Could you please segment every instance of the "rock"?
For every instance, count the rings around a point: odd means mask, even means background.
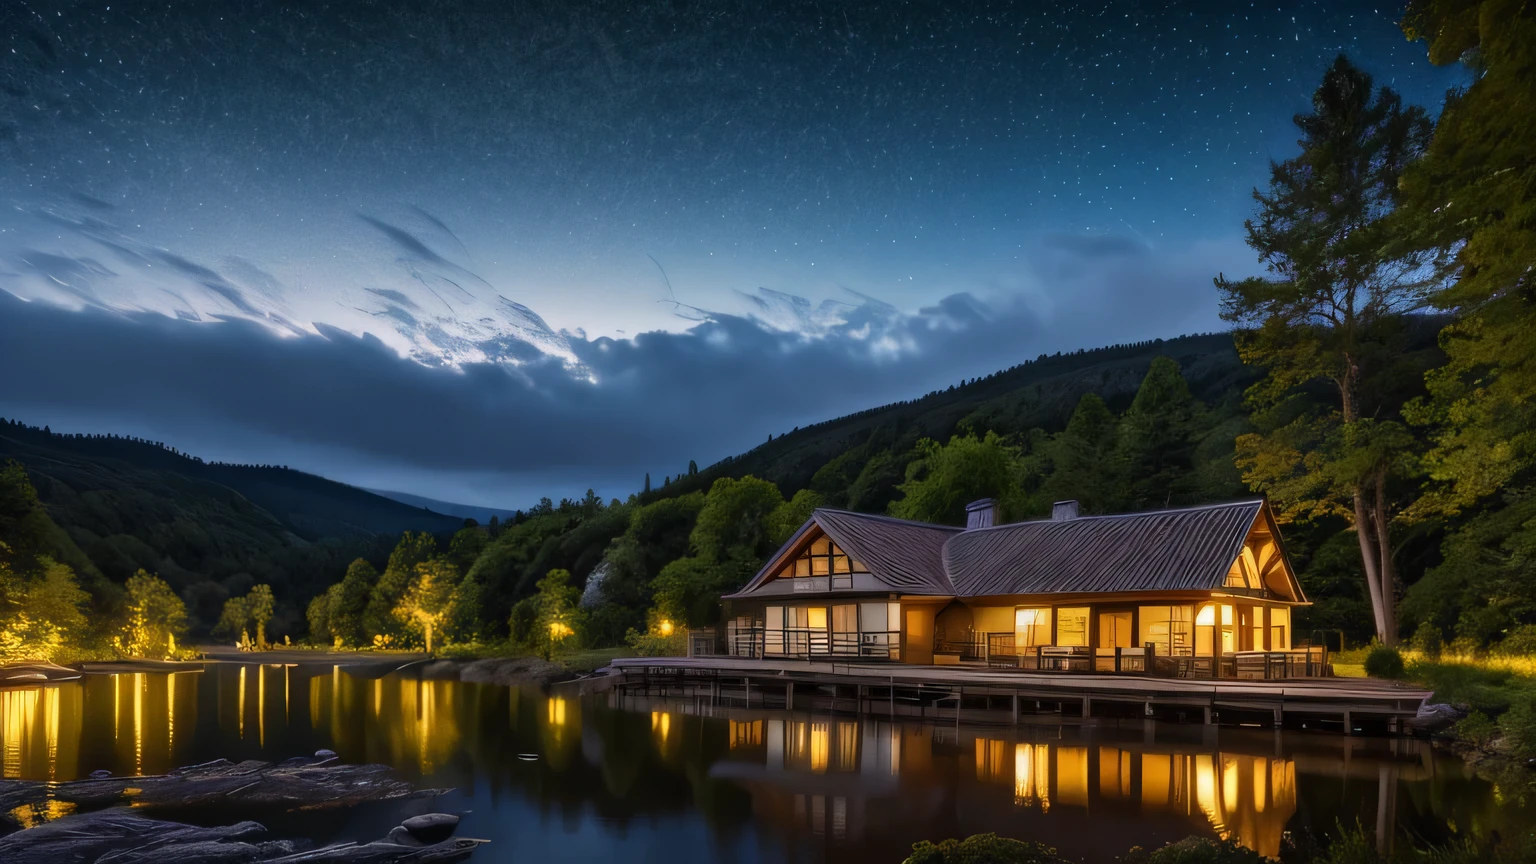
[[[460,680],[461,665],[453,661],[440,660],[425,663],[418,667],[421,678],[431,680]]]
[[[1426,703],[1419,706],[1414,718],[1406,721],[1408,726],[1433,733],[1442,731],[1466,716],[1468,712],[1457,707],[1442,703]]]
[[[568,679],[573,676],[568,670],[558,664],[531,657],[477,660],[463,665],[460,671],[460,680],[471,683],[485,683],[509,686],[540,685]]]
[[[384,842],[403,846],[416,847],[424,845],[421,841],[414,837],[407,829],[402,826],[395,826],[384,839]]]
[[[609,573],[610,567],[609,563],[605,560],[598,563],[589,574],[578,604],[580,608],[588,610],[594,609],[603,604],[606,597],[604,589],[604,584]]]
[[[440,843],[452,836],[460,821],[460,817],[452,814],[430,813],[416,816],[404,820],[399,827],[403,828],[414,838],[424,844]]]
[[[95,779],[101,779],[113,777],[112,772],[104,769],[98,769],[91,772],[89,777]]]
[[[328,749],[320,749],[315,752],[314,757],[316,759],[324,760],[337,758],[337,754],[333,751]]]
[[[0,860],[10,864],[74,864],[78,862],[109,861],[113,864],[375,864],[449,864],[466,860],[485,840],[449,839],[432,843],[419,842],[401,825],[384,840],[362,843],[342,843],[296,853],[293,841],[258,841],[267,830],[258,823],[246,821],[227,826],[196,826],[153,819],[124,808],[69,815],[44,825],[0,837]]]
[[[301,757],[278,764],[256,761],[236,763],[222,760],[177,769],[164,775],[137,777],[99,777],[54,784],[32,781],[6,781],[0,784],[0,825],[17,823],[11,812],[18,807],[54,799],[87,810],[132,803],[135,808],[223,808],[242,813],[262,807],[284,810],[344,808],[367,802],[427,797],[440,794],[442,790],[419,790],[397,778],[387,765],[339,765],[332,760]]]

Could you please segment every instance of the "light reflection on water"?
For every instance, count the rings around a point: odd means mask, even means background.
[[[1278,853],[1285,831],[1331,831],[1336,821],[1397,828],[1429,841],[1445,838],[1451,824],[1489,830],[1526,816],[1496,803],[1493,787],[1415,742],[1123,724],[1080,729],[1071,726],[965,727],[776,711],[714,708],[698,703],[592,698],[397,676],[357,678],[339,667],[212,665],[204,673],[125,673],[43,688],[0,691],[0,774],[63,781],[99,769],[150,774],[219,757],[279,759],[328,747],[350,762],[386,762],[414,781],[458,789],[435,807],[471,811],[463,832],[505,843],[506,860],[578,860],[640,848],[659,860],[900,860],[914,841],[990,831],[1048,842],[1071,856],[1110,860],[1133,845],[1154,846],[1195,833],[1228,837],[1270,856]],[[320,840],[366,835],[399,814],[333,817]]]

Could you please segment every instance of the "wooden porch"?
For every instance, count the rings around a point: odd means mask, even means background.
[[[1345,732],[1397,733],[1432,693],[1413,686],[1371,679],[1319,678],[1273,679],[1186,679],[1136,675],[1108,675],[1072,671],[998,670],[979,663],[925,666],[849,659],[750,659],[722,656],[666,658],[626,658],[613,661],[617,689],[642,695],[693,698],[714,705],[881,714],[960,722],[1019,722],[1022,715],[1043,713],[1077,718],[1152,719],[1213,724],[1319,729]]]

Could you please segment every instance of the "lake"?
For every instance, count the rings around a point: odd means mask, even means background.
[[[690,703],[596,697],[550,696],[531,690],[390,675],[367,680],[332,666],[215,664],[202,673],[102,675],[47,688],[0,691],[1,767],[6,778],[71,780],[102,768],[117,773],[154,773],[215,758],[276,760],[328,747],[350,762],[384,762],[421,785],[448,788],[431,809],[468,812],[459,835],[493,840],[476,861],[633,861],[901,861],[915,841],[990,832],[1050,843],[1067,855],[1109,861],[1133,845],[1154,846],[1192,834],[1223,835],[1273,855],[1286,832],[1331,832],[1336,822],[1395,826],[1396,842],[1443,841],[1459,830],[1481,834],[1530,823],[1532,813],[1471,773],[1461,761],[1411,739],[1349,738],[1331,734],[1099,721],[1088,727],[1033,718],[1019,727],[906,722],[811,713],[698,707]],[[273,831],[325,841],[379,837],[399,820],[399,807],[372,806],[341,814],[302,814],[264,820]]]

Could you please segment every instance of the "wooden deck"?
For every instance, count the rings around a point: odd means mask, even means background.
[[[1198,680],[1107,674],[1047,673],[989,669],[983,666],[923,666],[889,663],[743,659],[722,657],[624,658],[611,663],[621,679],[618,687],[654,695],[679,695],[710,699],[712,704],[835,710],[954,719],[967,715],[976,720],[1019,719],[1021,713],[1060,713],[1082,717],[1139,717],[1211,723],[1285,726],[1300,725],[1346,732],[1367,731],[1399,732],[1432,692],[1403,684],[1372,679],[1300,678],[1273,680],[1208,679]]]

